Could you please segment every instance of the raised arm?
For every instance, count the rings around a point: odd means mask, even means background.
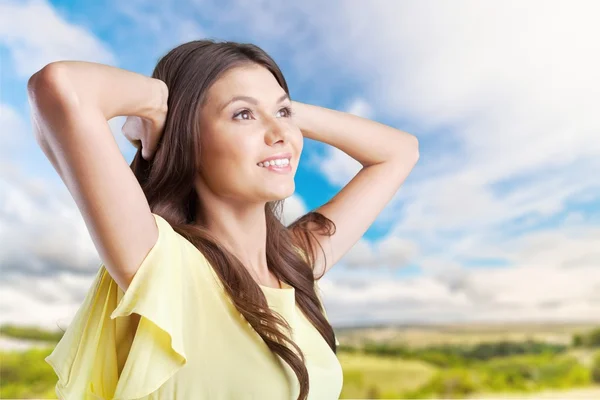
[[[336,226],[335,232],[331,237],[312,230],[320,246],[312,246],[317,249],[323,248],[324,254],[318,250],[315,255],[314,276],[319,280],[364,234],[403,183],[419,159],[418,141],[415,136],[383,124],[347,113],[294,101],[295,121],[305,137],[323,142],[338,148],[359,162],[363,167],[354,178],[329,201],[315,210],[334,222]]]
[[[132,72],[102,64],[74,61],[61,61],[47,65],[30,78],[27,85],[36,140],[70,192],[81,213],[94,244],[107,270],[119,286],[125,291],[143,260],[158,239],[158,230],[144,194],[133,173],[121,153],[106,121],[116,116],[135,115],[143,117],[166,113],[167,88],[164,82]]]

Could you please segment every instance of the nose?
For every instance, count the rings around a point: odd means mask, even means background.
[[[268,118],[266,125],[265,141],[269,144],[276,142],[280,140],[286,140],[288,133],[288,129],[277,117]]]

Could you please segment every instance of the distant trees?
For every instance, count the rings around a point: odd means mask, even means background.
[[[600,328],[596,328],[588,332],[575,334],[572,342],[573,346],[578,347],[600,347]]]
[[[368,354],[373,354],[383,356],[394,356],[412,359],[419,359],[441,367],[464,366],[474,362],[485,361],[501,357],[506,357],[520,355],[557,354],[564,352],[569,347],[565,345],[528,340],[523,342],[507,341],[503,341],[487,343],[481,343],[473,346],[459,345],[453,345],[431,346],[420,348],[416,348],[374,343],[367,343],[364,347],[363,351]]]
[[[600,351],[595,355],[591,370],[592,379],[595,383],[599,383],[600,385]]]
[[[23,339],[44,341],[53,342],[57,342],[63,337],[63,332],[53,332],[34,326],[20,326],[9,324],[5,324],[0,327],[0,334],[10,337],[15,338]]]

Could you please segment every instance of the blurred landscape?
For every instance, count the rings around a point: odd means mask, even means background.
[[[598,107],[600,56],[598,49],[600,1],[457,2],[441,1],[207,1],[132,1],[1,0],[0,13],[0,294],[0,399],[55,398],[56,374],[43,359],[50,353],[87,294],[102,261],[73,196],[36,140],[27,87],[28,78],[47,64],[64,59],[97,62],[149,76],[161,56],[180,43],[201,39],[233,40],[260,45],[281,66],[294,100],[350,113],[418,136],[420,161],[363,236],[321,280],[325,305],[341,344],[337,353],[345,374],[341,399],[471,398],[492,399],[600,399],[600,151]],[[285,200],[283,219],[286,225],[331,200],[363,169],[361,163],[339,148],[307,138],[295,178],[296,192]],[[106,121],[125,161],[130,164],[138,151],[122,133],[125,115]]]
[[[600,399],[600,323],[578,324],[477,324],[355,328],[335,329],[340,343],[338,354],[344,373],[344,385],[340,399],[481,398]],[[0,399],[56,398],[54,390],[56,375],[44,359],[62,336],[62,331],[52,332],[30,327],[5,325],[0,328],[1,366]]]

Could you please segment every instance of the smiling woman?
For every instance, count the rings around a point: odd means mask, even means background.
[[[76,201],[103,261],[87,296],[62,339],[47,360],[59,376],[56,390],[59,398],[243,399],[332,399],[340,396],[343,374],[336,356],[337,341],[321,302],[312,266],[303,246],[281,221],[281,203],[295,191],[294,177],[302,153],[303,135],[291,117],[291,101],[285,79],[271,57],[252,44],[193,41],[174,48],[159,61],[151,78],[101,64],[67,61],[50,64],[32,78],[28,86],[37,126],[36,138]],[[129,133],[152,151],[140,147],[128,169],[105,122],[116,115],[139,116],[152,124],[131,124]],[[296,223],[295,233],[305,229]]]
[[[159,60],[151,78],[102,64],[63,61],[47,67],[30,80],[29,91],[39,129],[38,142],[73,195],[103,261],[88,294],[59,344],[47,359],[59,377],[56,389],[60,398],[213,399],[338,399],[342,386],[342,369],[336,355],[338,343],[319,295],[318,280],[359,239],[409,173],[419,156],[415,137],[371,121],[291,100],[287,83],[276,63],[259,46],[199,39],[176,47]],[[295,192],[294,177],[299,165],[305,136],[336,146],[359,161],[365,168],[329,202],[286,227],[281,222],[283,201]],[[105,122],[116,115],[138,116],[152,123],[131,125],[130,136],[143,139],[128,169]],[[326,249],[318,256],[316,246]]]

